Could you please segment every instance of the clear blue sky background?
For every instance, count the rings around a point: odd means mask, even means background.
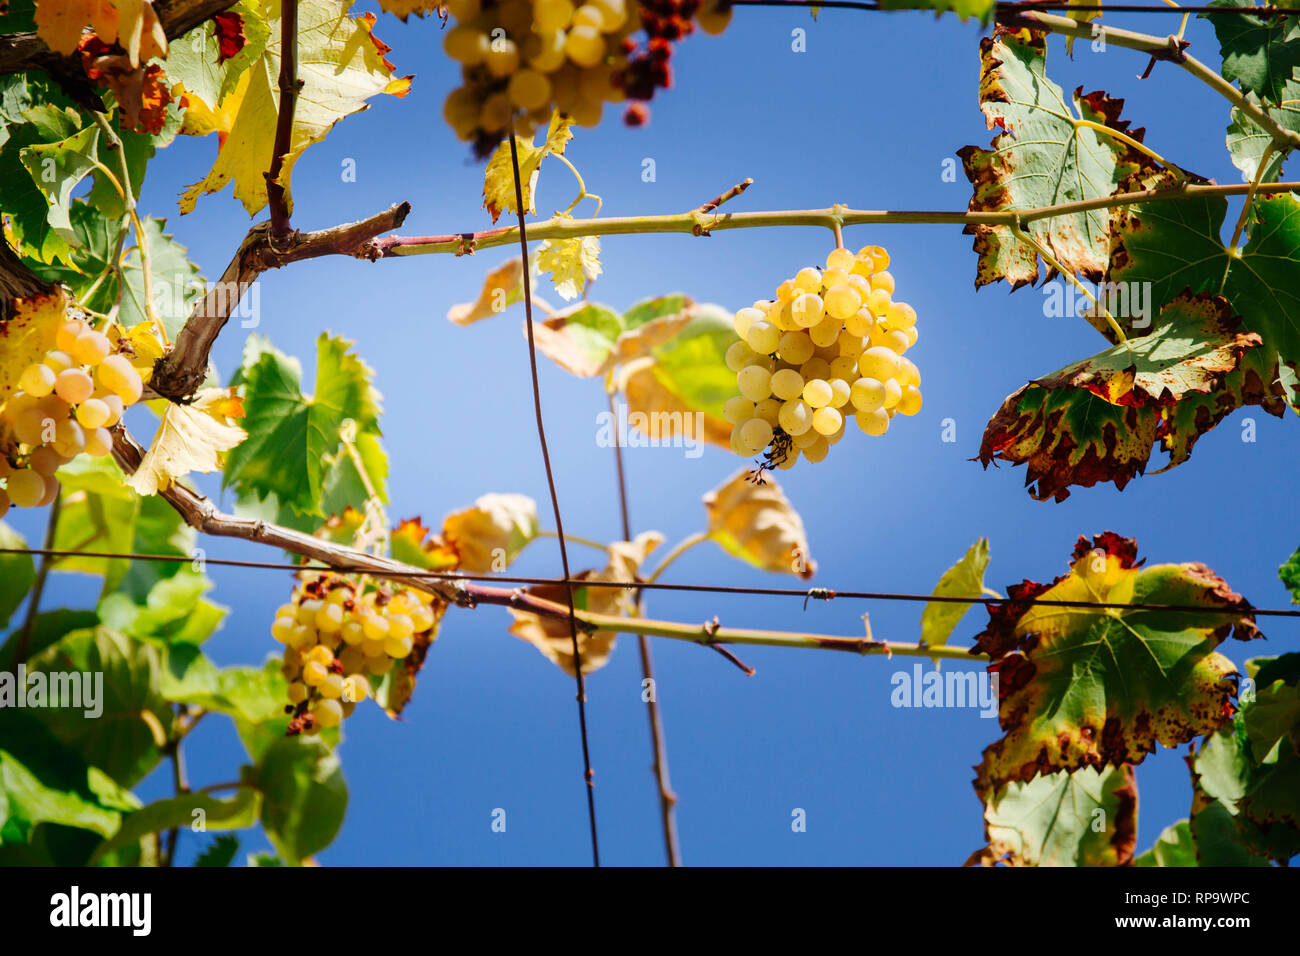
[[[876,441],[852,432],[820,466],[801,465],[778,479],[806,521],[821,587],[923,592],[982,534],[991,540],[990,586],[1061,574],[1076,537],[1109,529],[1134,537],[1150,562],[1203,560],[1259,606],[1287,603],[1275,568],[1296,546],[1294,495],[1277,477],[1294,469],[1297,426],[1252,411],[1258,441],[1243,444],[1241,413],[1202,439],[1188,465],[1129,485],[1078,490],[1064,504],[1034,502],[1023,490],[1023,469],[983,470],[973,461],[984,424],[1005,396],[1026,381],[1105,347],[1082,319],[1045,319],[1038,290],[974,289],[971,239],[952,226],[851,227],[846,243],[887,245],[900,296],[918,309],[925,410]],[[970,185],[941,181],[942,163],[964,144],[990,141],[977,102],[979,26],[949,18],[826,10],[816,23],[803,11],[741,8],[722,37],[694,36],[674,59],[677,87],[656,99],[648,128],[626,130],[612,107],[598,131],[579,130],[567,153],[611,216],[686,211],[749,175],[757,181],[734,210],[822,207],[965,209]],[[654,642],[685,861],[689,864],[958,864],[983,841],[971,769],[999,729],[973,711],[893,709],[890,674],[913,663],[808,651],[741,649],[753,679],[695,645]],[[504,610],[450,611],[402,723],[365,706],[347,723],[342,755],[351,790],[350,813],[324,864],[586,864],[590,858],[572,680],[508,633]],[[445,321],[449,305],[474,298],[485,271],[507,258],[503,249],[467,258],[432,256],[375,263],[323,258],[264,276],[262,333],[310,367],[321,328],[353,338],[384,392],[394,518],[422,514],[429,525],[488,491],[529,493],[552,526],[533,416],[521,310],[463,330]],[[441,121],[441,101],[459,77],[442,55],[439,24],[381,17],[376,29],[401,72],[418,74],[406,100],[383,97],[307,152],[294,171],[295,225],[311,229],[365,216],[402,199],[414,205],[405,234],[458,233],[491,225],[481,206],[482,171]],[[691,236],[609,237],[592,298],[623,308],[644,297],[675,291],[734,309],[764,296],[804,264],[821,264],[832,240],[825,229],[799,228]],[[607,667],[590,678],[588,707],[603,858],[609,864],[660,864],[663,859],[635,639],[623,638]],[[1048,71],[1063,88],[1108,89],[1158,152],[1221,183],[1240,180],[1222,145],[1228,104],[1169,63],[1138,81],[1147,59],[1131,51],[1079,44],[1072,62],[1052,37]],[[569,532],[608,541],[620,536],[612,453],[595,445],[600,383],[574,379],[543,359],[542,389],[560,499]],[[878,638],[916,640],[920,606],[899,603],[819,602],[654,593],[648,607],[654,617],[855,634],[867,609]],[[145,187],[145,209],[163,216],[209,278],[219,274],[249,223],[228,190],[180,218],[174,196],[213,162],[216,142],[179,141],[155,160]],[[660,529],[671,543],[702,527],[701,496],[741,466],[731,453],[711,448],[695,461],[670,448],[627,451],[633,529]],[[267,627],[291,582],[278,573],[212,568],[217,598],[232,611],[207,651],[222,664],[259,662],[275,649]],[[1181,754],[1162,750],[1139,767],[1141,849],[1188,809],[1190,793]],[[243,754],[227,721],[206,721],[186,750],[194,784],[230,779]],[[795,582],[744,567],[710,544],[690,552],[667,577],[678,582],[785,586]],[[575,185],[565,168],[546,165],[537,204],[543,215],[569,204]],[[523,574],[558,574],[555,541],[534,543],[515,567]],[[1294,649],[1295,623],[1269,620],[1252,655]],[[58,575],[48,605],[90,601],[93,582]],[[237,363],[244,332],[229,327],[213,353],[224,377]],[[1207,23],[1192,20],[1193,53],[1218,65],[1217,44]],[[1177,29],[1176,16],[1126,17],[1115,23],[1164,35]],[[209,556],[269,557],[254,546],[210,541]],[[986,616],[976,608],[953,638],[967,644]],[[15,524],[38,540],[40,515],[19,514]],[[793,28],[807,29],[807,53],[791,52]],[[942,419],[957,421],[957,443],[940,441]],[[168,783],[156,773],[141,792],[161,797]],[[806,810],[807,832],[791,832],[792,809]],[[507,810],[506,833],[491,832],[493,809]],[[656,160],[657,181],[641,181],[643,158]],[[340,181],[344,160],[356,160],[357,182]],[[578,568],[600,556],[574,546]],[[199,843],[186,833],[181,854],[188,860]]]

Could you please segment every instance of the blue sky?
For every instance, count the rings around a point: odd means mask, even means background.
[[[1062,573],[1076,537],[1109,529],[1135,538],[1149,562],[1203,560],[1259,607],[1288,602],[1275,570],[1297,545],[1292,491],[1279,479],[1295,463],[1295,425],[1252,411],[1257,441],[1245,444],[1240,412],[1203,438],[1189,464],[1129,485],[1078,490],[1063,504],[1034,502],[1023,490],[1023,469],[982,469],[973,458],[987,417],[1022,383],[1105,347],[1084,320],[1044,317],[1039,290],[975,289],[971,238],[951,226],[850,227],[847,245],[885,244],[901,297],[916,306],[925,409],[878,441],[853,432],[822,462],[778,477],[807,526],[820,587],[922,592],[982,534],[991,539],[990,587]],[[722,37],[692,36],[674,56],[677,86],[656,98],[647,128],[626,130],[612,107],[598,131],[580,130],[567,151],[610,216],[684,212],[750,175],[756,183],[732,208],[965,209],[970,185],[942,181],[943,162],[964,144],[990,141],[977,101],[979,27],[949,18],[828,10],[814,23],[805,12],[742,7]],[[684,858],[689,865],[957,864],[982,843],[981,808],[970,784],[973,766],[999,729],[974,711],[893,709],[889,675],[913,663],[800,650],[737,649],[758,674],[750,679],[706,649],[659,639],[654,644]],[[342,756],[351,790],[350,813],[324,864],[585,864],[590,858],[572,680],[510,634],[504,610],[450,611],[404,720],[395,724],[367,706],[348,722]],[[297,264],[262,278],[262,332],[309,367],[321,328],[355,340],[384,394],[394,518],[421,514],[429,525],[488,491],[531,494],[551,528],[519,309],[466,329],[445,321],[448,306],[474,297],[484,273],[509,255],[499,248],[468,258],[433,256],[369,263],[329,258]],[[307,152],[294,171],[295,226],[312,229],[365,216],[403,199],[414,205],[404,234],[460,233],[491,225],[481,205],[482,171],[441,120],[441,101],[459,78],[442,56],[439,24],[382,17],[376,27],[400,72],[418,75],[406,100],[383,97]],[[603,241],[604,273],[590,295],[619,308],[672,290],[734,309],[764,297],[801,266],[821,263],[833,244],[828,230],[803,227],[686,236],[610,237]],[[608,665],[587,682],[602,854],[607,864],[661,864],[663,857],[635,638],[623,638]],[[1222,145],[1229,105],[1170,63],[1139,80],[1147,58],[1115,47],[1096,54],[1080,42],[1072,62],[1052,37],[1047,69],[1063,88],[1108,89],[1158,152],[1221,183],[1240,181]],[[577,380],[542,359],[543,404],[567,531],[606,541],[620,536],[612,454],[594,443],[603,397],[598,380]],[[855,635],[867,610],[876,638],[915,641],[920,607],[903,603],[830,602],[652,593],[648,611],[655,617]],[[633,531],[657,529],[672,543],[703,526],[702,495],[739,469],[737,457],[713,447],[694,460],[671,448],[627,450]],[[152,164],[143,207],[163,217],[209,278],[219,275],[249,224],[228,190],[180,218],[174,196],[213,162],[216,141],[179,141]],[[207,651],[222,664],[258,662],[275,649],[267,628],[291,583],[276,572],[212,568],[216,598],[232,611]],[[1162,751],[1139,766],[1140,849],[1186,811],[1191,794],[1180,752]],[[665,578],[684,583],[795,586],[795,580],[756,572],[708,544],[687,554]],[[228,779],[243,753],[225,721],[209,720],[191,737],[186,755],[195,785]],[[561,165],[545,166],[536,205],[544,215],[571,202],[575,181]],[[558,574],[556,542],[538,541],[515,566],[520,574]],[[1294,622],[1266,620],[1253,656],[1293,648]],[[88,602],[93,584],[58,575],[46,604]],[[237,364],[244,331],[228,327],[213,355],[224,376]],[[1207,23],[1191,22],[1192,52],[1217,66],[1217,44]],[[1163,35],[1178,29],[1175,16],[1125,17],[1116,24]],[[269,558],[254,545],[208,541],[210,557]],[[976,608],[953,635],[963,645],[984,623]],[[40,516],[15,514],[10,520],[36,541]],[[571,545],[575,568],[600,562],[599,554]],[[791,52],[792,29],[807,30],[807,53]],[[956,420],[957,442],[940,441],[943,419]],[[791,832],[793,809],[806,810],[807,832]],[[168,783],[156,774],[142,792],[161,797]],[[507,813],[506,833],[490,829],[495,808]],[[655,159],[656,182],[642,182],[643,159]],[[345,161],[355,160],[356,182],[341,181]],[[198,845],[186,834],[183,859]]]

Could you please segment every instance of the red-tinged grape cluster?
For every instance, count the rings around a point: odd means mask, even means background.
[[[126,408],[140,401],[147,372],[162,347],[153,355],[140,355],[135,348],[140,340],[125,337],[113,326],[107,335],[77,318],[59,326],[52,349],[47,350],[40,362],[27,365],[0,413],[0,498],[0,518],[12,507],[37,507],[50,504],[59,492],[56,470],[81,453],[102,458],[112,451],[111,429],[120,420]]]
[[[855,255],[842,247],[828,255],[825,271],[808,266],[778,287],[776,300],[759,302],[735,313],[735,329],[740,338],[726,352],[727,367],[736,372],[740,394],[727,401],[723,415],[732,425],[732,450],[747,458],[763,453],[765,468],[791,468],[801,456],[819,463],[844,434],[847,415],[853,415],[860,430],[873,437],[884,435],[896,414],[915,415],[922,405],[919,368],[903,354],[917,341],[916,313],[908,303],[892,300],[895,286],[886,250],[877,246],[866,246]]]
[[[395,663],[428,646],[436,620],[432,595],[363,577],[314,572],[305,574],[291,601],[278,609],[270,630],[276,640],[286,645],[282,671],[289,683],[287,713],[292,714],[288,735],[309,734],[337,725],[372,693],[371,681],[391,672]]]
[[[649,116],[645,104],[658,88],[671,86],[670,59],[674,42],[691,33],[697,21],[707,32],[721,32],[731,13],[720,11],[727,0],[448,0],[447,8],[456,23],[445,33],[444,52],[462,65],[462,83],[444,102],[444,117],[460,138],[473,143],[478,155],[488,155],[504,136],[515,113],[517,133],[531,137],[557,110],[584,127],[599,123],[605,103],[632,100],[625,117],[629,125],[642,125]]]

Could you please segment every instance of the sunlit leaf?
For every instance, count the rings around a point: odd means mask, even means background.
[[[766,474],[760,484],[752,480],[752,471],[742,469],[717,488],[705,495],[703,500],[708,516],[708,535],[732,555],[758,568],[779,573],[795,574],[806,579],[814,575],[817,565],[812,559],[803,521],[772,477]]]

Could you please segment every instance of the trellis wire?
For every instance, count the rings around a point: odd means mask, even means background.
[[[618,582],[594,580],[427,571],[417,569],[381,570],[365,567],[264,562],[189,556],[26,548],[0,548],[0,554],[24,554],[59,558],[68,557],[169,562],[291,572],[316,571],[384,577],[421,578],[453,582],[458,580],[492,582],[533,586],[563,586],[780,597],[831,600],[837,599],[937,603],[1034,606],[1106,610],[1134,610],[1233,615],[1245,613],[1260,617],[1300,618],[1300,609],[1240,607],[1215,607],[1137,602],[1133,603],[997,597],[991,595],[975,596],[940,595],[902,592],[843,590],[819,587],[805,589],[691,584],[663,582]]]

